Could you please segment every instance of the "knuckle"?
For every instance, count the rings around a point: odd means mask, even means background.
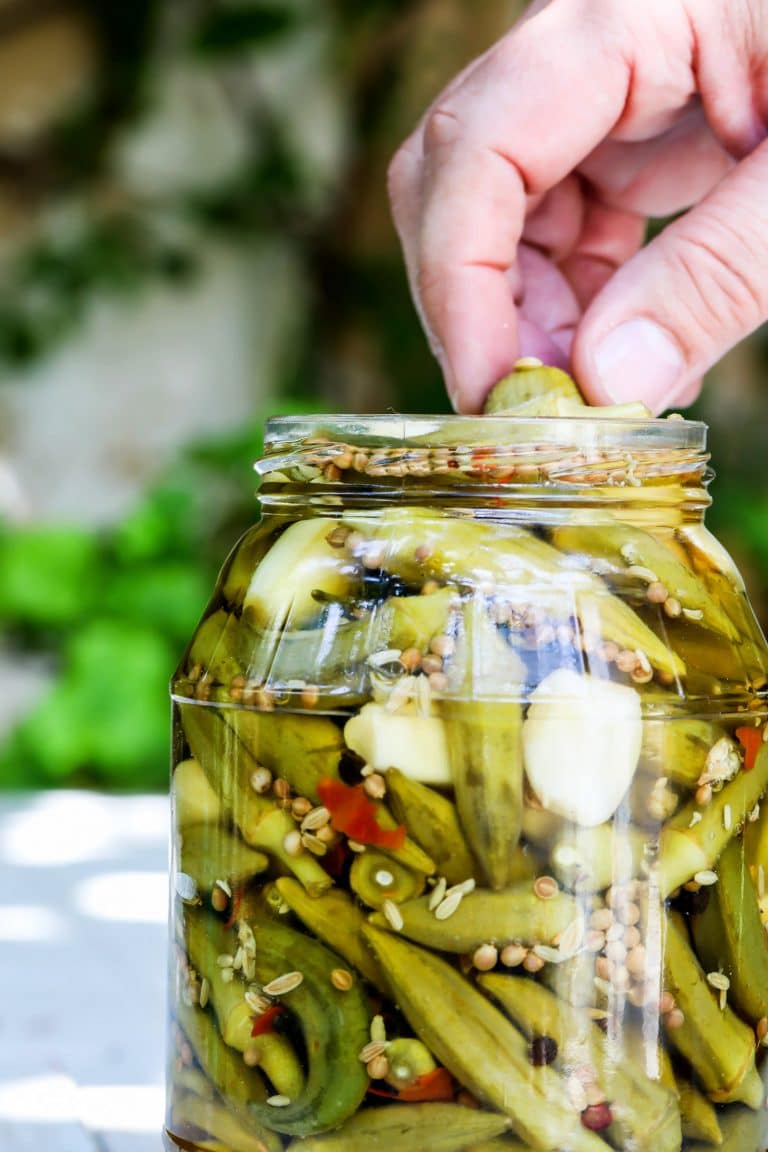
[[[463,128],[461,120],[455,110],[448,102],[439,102],[430,109],[425,118],[423,135],[424,139],[424,152],[428,153],[450,147],[462,136]]]
[[[768,314],[768,294],[763,277],[754,275],[755,253],[753,244],[728,221],[710,218],[699,222],[682,233],[676,246],[674,259],[680,268],[691,290],[691,310],[702,327],[741,334],[759,325]]]

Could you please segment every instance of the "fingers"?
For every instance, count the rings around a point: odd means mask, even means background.
[[[695,393],[698,380],[715,361],[768,317],[768,199],[764,193],[768,178],[768,143],[764,143],[734,169],[699,205],[677,220],[618,271],[593,301],[578,328],[573,348],[574,369],[587,398],[594,403],[642,400],[658,413]]]
[[[391,178],[398,226],[405,248],[412,285],[455,404],[463,410],[478,410],[489,387],[517,358],[519,347],[518,319],[507,273],[515,264],[525,220],[528,195],[546,192],[560,183],[601,141],[622,113],[631,73],[616,40],[606,37],[573,6],[556,3],[525,23],[491,52],[430,113],[423,127],[421,161],[416,152],[418,135],[395,161]],[[552,126],[568,120],[568,133],[554,132]],[[590,91],[590,100],[575,99],[575,94]]]

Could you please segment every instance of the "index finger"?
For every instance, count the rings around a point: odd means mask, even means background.
[[[514,265],[525,218],[526,198],[554,187],[609,135],[625,109],[631,82],[631,64],[618,38],[589,18],[581,4],[560,0],[516,29],[427,114],[422,129],[422,209],[419,229],[410,242],[417,249],[408,253],[423,317],[439,350],[448,389],[456,406],[466,411],[478,410],[489,387],[512,366],[519,353],[516,307],[508,272]]]

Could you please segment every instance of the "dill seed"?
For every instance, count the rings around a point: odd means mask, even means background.
[[[437,881],[428,901],[428,911],[434,911],[444,898],[447,888],[447,882],[445,876],[440,876]]]
[[[284,974],[274,979],[261,989],[265,995],[273,997],[284,995],[295,989],[302,983],[304,978],[302,973],[298,971],[293,971]]]
[[[719,971],[714,971],[707,974],[707,981],[712,988],[721,991],[728,991],[730,987],[730,981],[728,977]]]
[[[316,831],[329,823],[330,817],[330,812],[325,806],[318,806],[311,809],[304,814],[300,827],[301,832]]]
[[[718,883],[718,878],[717,873],[711,870],[703,870],[696,873],[693,878],[695,882],[702,886],[708,886]]]
[[[387,921],[394,931],[400,932],[404,925],[402,915],[396,903],[386,898],[381,905],[381,910]]]
[[[442,921],[449,918],[458,908],[463,898],[463,892],[454,890],[451,894],[446,896],[436,908],[434,913],[435,918]]]
[[[201,1008],[205,1008],[209,999],[210,986],[207,978],[203,978],[200,986],[199,999],[199,1004]]]
[[[732,812],[730,804],[726,804],[724,807],[723,816],[723,821],[725,831],[730,831],[732,824]]]
[[[372,1060],[383,1054],[389,1046],[385,1040],[373,1040],[362,1048],[358,1054],[358,1060],[363,1063],[367,1064]]]
[[[291,1103],[290,1098],[282,1094],[276,1094],[271,1096],[267,1097],[266,1102],[269,1105],[275,1107],[288,1107]]]

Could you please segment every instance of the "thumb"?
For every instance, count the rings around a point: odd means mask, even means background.
[[[764,143],[727,175],[705,199],[673,223],[615,273],[588,308],[576,332],[572,355],[574,371],[587,399],[596,405],[642,399],[656,414],[674,404],[692,400],[702,374],[728,350],[768,318],[768,198],[765,193],[768,176],[768,143]]]

